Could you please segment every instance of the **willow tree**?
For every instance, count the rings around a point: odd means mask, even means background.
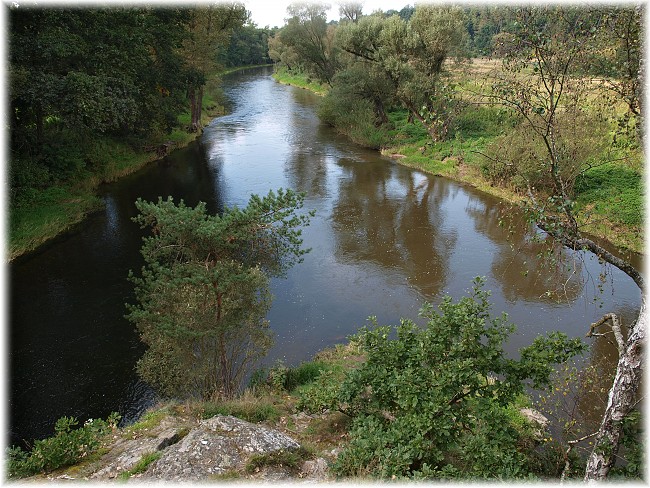
[[[233,29],[243,26],[249,16],[243,4],[239,3],[216,3],[209,5],[195,7],[189,10],[190,14],[187,24],[189,35],[183,43],[182,55],[188,69],[187,82],[187,96],[189,100],[191,117],[189,129],[192,132],[200,131],[203,93],[204,87],[209,77],[213,75],[217,67],[217,60],[220,50],[227,47]]]
[[[141,377],[165,395],[183,398],[198,397],[205,399],[227,398],[236,393],[242,379],[256,361],[265,354],[273,341],[265,318],[270,306],[269,277],[283,275],[288,268],[301,260],[303,253],[300,226],[308,224],[309,216],[298,213],[303,203],[303,195],[281,190],[262,198],[252,195],[247,207],[226,209],[222,215],[209,215],[203,202],[192,209],[181,202],[177,206],[171,198],[153,203],[138,200],[136,205],[141,214],[134,220],[153,234],[145,238],[141,251],[145,261],[140,278],[130,273],[130,279],[135,285],[137,304],[129,306],[129,320],[135,324],[148,349],[138,363],[137,369]]]
[[[628,262],[610,252],[583,232],[584,219],[577,213],[574,200],[573,181],[593,166],[593,160],[576,150],[576,128],[584,124],[588,97],[593,97],[594,86],[584,76],[586,63],[591,60],[598,46],[602,47],[603,11],[566,7],[528,7],[517,10],[516,30],[499,36],[498,41],[504,61],[503,71],[495,75],[490,96],[514,111],[527,131],[528,146],[520,153],[530,152],[533,143],[540,148],[535,157],[535,171],[522,171],[517,160],[506,161],[527,184],[527,204],[534,223],[552,237],[569,248],[594,253],[601,261],[619,269],[630,277],[639,288],[642,296],[640,313],[637,319],[628,329],[626,336],[618,317],[612,313],[605,314],[602,319],[591,325],[590,334],[601,334],[601,329],[608,326],[615,339],[619,355],[618,363],[599,430],[581,440],[593,438],[593,447],[587,463],[585,480],[604,479],[614,465],[623,434],[623,421],[636,405],[641,380],[647,315],[643,275]],[[529,176],[534,173],[546,175],[548,183],[543,189],[538,188]],[[613,103],[608,111],[616,111]]]
[[[385,79],[392,85],[391,96],[409,111],[412,117],[423,124],[434,141],[443,140],[449,131],[452,100],[445,63],[450,58],[462,59],[466,35],[462,10],[454,7],[437,7],[419,4],[409,22],[396,15],[386,17],[380,13],[363,17],[356,22],[343,24],[337,31],[337,42],[341,49],[350,54],[358,61],[365,64],[366,69]]]
[[[298,66],[309,75],[323,83],[331,84],[332,79],[338,68],[338,52],[333,42],[335,27],[327,24],[327,12],[329,5],[317,3],[295,2],[287,7],[288,18],[285,26],[276,34],[275,38],[270,44],[270,55],[273,60],[283,62],[287,67]]]

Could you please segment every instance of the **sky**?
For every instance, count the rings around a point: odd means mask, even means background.
[[[245,5],[252,15],[252,20],[256,23],[258,27],[273,26],[282,27],[284,24],[284,18],[287,16],[286,11],[287,6],[295,1],[293,0],[244,0]],[[363,14],[369,14],[378,9],[385,11],[392,9],[400,11],[404,6],[415,4],[414,0],[363,0]],[[328,20],[339,20],[338,7],[338,3],[333,0],[326,0],[322,2],[331,6],[328,15]]]

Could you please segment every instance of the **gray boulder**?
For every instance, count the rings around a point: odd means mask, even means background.
[[[252,454],[266,454],[285,449],[296,449],[300,447],[298,443],[281,432],[247,422],[231,416],[217,416],[202,421],[177,443],[166,447],[161,458],[152,465],[140,478],[144,480],[189,481],[208,480],[213,477],[224,474],[228,471],[243,468]]]

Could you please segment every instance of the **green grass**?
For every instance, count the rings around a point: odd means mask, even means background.
[[[329,87],[311,79],[306,75],[298,73],[292,73],[282,69],[276,71],[273,76],[275,80],[280,83],[307,89],[317,94],[322,95],[326,94],[329,89]]]
[[[577,203],[583,207],[593,207],[597,213],[607,213],[609,219],[615,222],[631,226],[639,226],[643,224],[643,208],[644,204],[642,175],[636,171],[619,164],[610,164],[594,168],[584,174],[576,183]]]
[[[39,193],[35,192],[25,198],[32,197],[31,203],[12,208],[9,221],[9,231],[10,239],[8,252],[11,259],[35,249],[49,239],[68,230],[83,219],[87,214],[102,207],[102,200],[90,193],[76,191],[68,187],[54,186]]]
[[[217,415],[229,415],[254,423],[279,419],[280,413],[277,407],[267,399],[254,397],[243,395],[241,398],[219,402],[206,402],[202,404],[201,411],[201,415],[203,419],[207,419]]]
[[[138,474],[143,473],[147,470],[150,464],[158,460],[162,455],[162,451],[157,451],[155,452],[145,453],[132,469],[121,473],[119,476],[119,480],[126,481],[131,477]]]

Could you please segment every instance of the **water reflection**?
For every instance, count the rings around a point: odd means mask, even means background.
[[[496,202],[491,205],[484,201],[473,200],[466,213],[474,220],[474,229],[489,238],[495,249],[491,270],[494,276],[499,281],[505,299],[511,303],[518,301],[554,303],[558,301],[570,303],[580,296],[584,288],[582,261],[568,250],[543,234],[534,232],[521,211],[506,204]]]
[[[439,180],[426,177],[418,173],[397,171],[395,166],[380,164],[360,164],[354,160],[342,158],[338,162],[345,176],[341,181],[338,195],[332,214],[333,228],[337,242],[335,254],[343,262],[364,261],[378,265],[385,269],[398,270],[405,275],[408,285],[417,289],[422,296],[430,300],[440,293],[449,274],[449,256],[456,243],[457,237],[455,230],[443,232],[443,201],[447,199],[448,185],[438,184]]]

